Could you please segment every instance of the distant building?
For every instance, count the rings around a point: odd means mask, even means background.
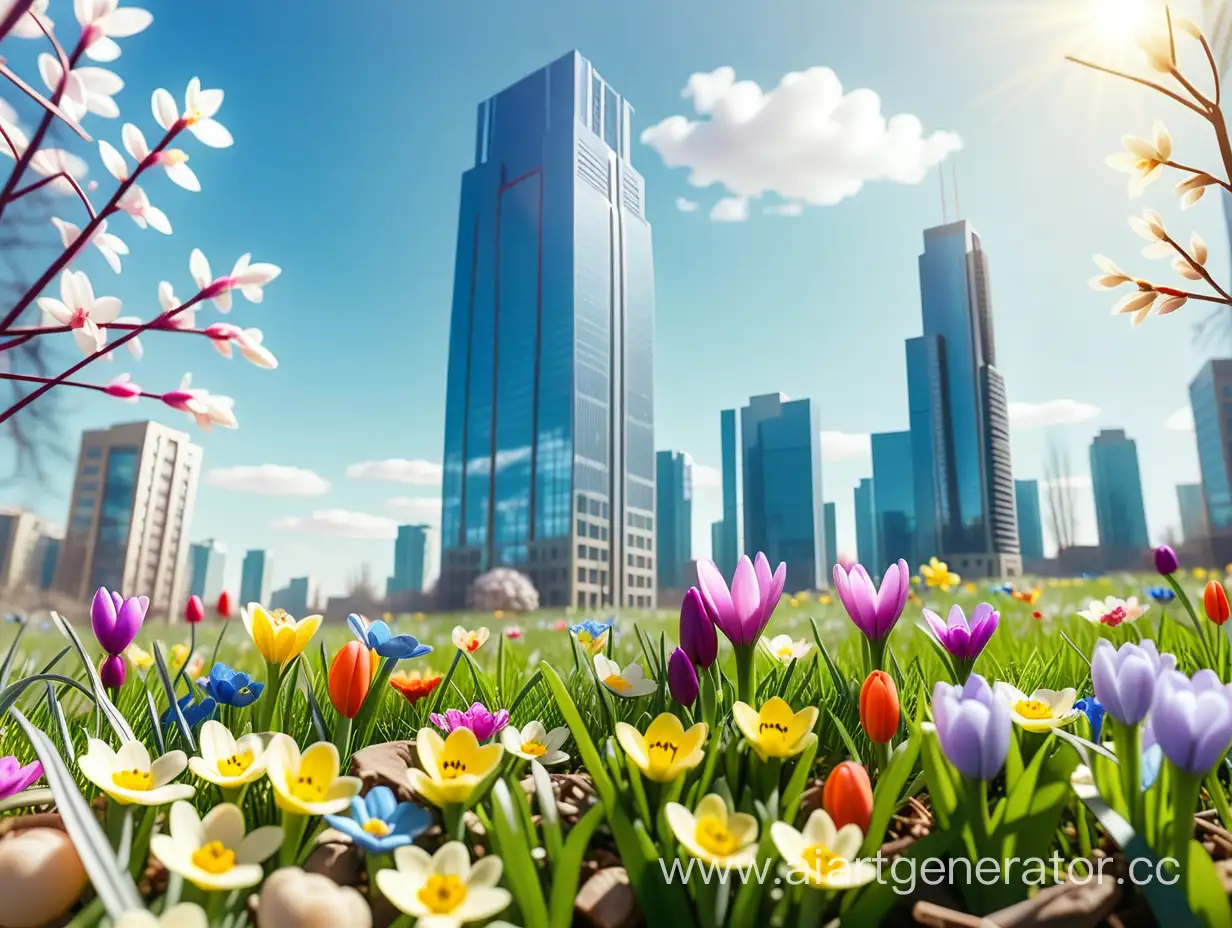
[[[711,523],[710,533],[711,545],[711,560],[715,562],[718,567],[722,570],[722,565],[720,562],[721,553],[725,545],[724,530],[725,532],[725,521],[721,519]],[[725,575],[730,576],[730,572]]]
[[[148,595],[152,611],[165,613],[182,609],[188,590],[188,539],[203,451],[183,432],[149,421],[123,424],[106,429],[85,431],[82,437],[65,534],[52,587],[67,596],[84,602],[101,586],[128,595]]]
[[[915,542],[916,529],[912,461],[912,435],[910,431],[872,434],[871,441],[876,528],[877,546],[876,566],[866,565],[870,571],[880,572],[887,566],[902,558],[914,567],[916,561]],[[932,557],[937,552],[919,551],[921,557]]]
[[[1024,562],[1035,562],[1044,559],[1043,528],[1042,524],[1038,480],[1015,480],[1015,494],[1020,550]]]
[[[1205,501],[1201,484],[1181,484],[1176,487],[1182,532],[1182,540],[1186,542],[1201,540],[1207,537]]]
[[[226,547],[214,539],[208,539],[203,542],[190,545],[189,553],[190,593],[201,598],[204,603],[215,604],[223,590],[226,555]]]
[[[825,502],[824,507],[824,525],[826,560],[824,576],[827,582],[832,582],[833,570],[838,560],[837,529],[836,506],[835,502]]]
[[[310,577],[291,578],[287,586],[271,593],[269,609],[282,609],[293,617],[298,619],[310,614],[317,608],[318,596],[316,582]]]
[[[879,562],[874,483],[872,478],[862,478],[859,484],[854,491],[854,502],[857,545],[857,561],[873,574],[879,571],[887,565],[877,566]]]
[[[273,553],[260,549],[251,549],[246,552],[242,563],[240,591],[240,602],[245,605],[250,602],[266,604],[270,603]]]
[[[1218,564],[1232,561],[1232,359],[1213,359],[1204,364],[1190,385],[1189,392],[1194,422],[1206,518],[1205,523],[1210,539],[1211,553]]]
[[[61,536],[47,533],[40,536],[32,566],[31,578],[39,590],[47,590],[51,588],[63,540]]]
[[[35,559],[39,541],[44,529],[43,520],[35,514],[19,509],[5,507],[0,509],[0,591],[18,588],[25,585],[29,579]]]
[[[791,401],[779,393],[751,397],[746,407],[720,413],[723,469],[724,553],[720,566],[726,573],[740,555],[764,552],[772,566],[783,561],[787,566],[786,587],[795,590],[817,589],[829,585],[822,572],[829,559],[826,553],[819,421],[816,408],[809,399]]]
[[[1149,543],[1136,443],[1121,429],[1104,429],[1096,436],[1090,447],[1090,466],[1100,547],[1107,569],[1127,569],[1139,566],[1149,548]]]
[[[399,525],[395,544],[394,565],[394,575],[388,578],[386,589],[387,596],[393,596],[404,593],[419,593],[423,591],[428,539],[430,528],[426,525]]]
[[[688,453],[663,450],[656,453],[656,540],[658,579],[659,589],[682,590],[687,566],[692,559],[693,461]]]

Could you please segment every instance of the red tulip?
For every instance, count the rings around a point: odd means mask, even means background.
[[[1223,585],[1217,581],[1213,580],[1206,585],[1203,597],[1204,609],[1208,618],[1220,627],[1229,619],[1230,613],[1229,601]]]
[[[185,621],[190,624],[195,624],[199,623],[204,619],[205,613],[204,604],[198,595],[191,595],[187,603],[185,609]]]
[[[328,674],[328,690],[332,704],[340,715],[353,720],[360,710],[368,693],[371,681],[369,650],[357,641],[350,641],[339,650],[334,657]]]
[[[233,614],[233,608],[230,594],[224,590],[219,597],[216,610],[221,618],[226,619],[230,619]]]
[[[869,776],[864,767],[853,761],[844,761],[834,768],[824,783],[822,801],[824,810],[829,814],[838,829],[853,823],[859,826],[862,832],[867,830],[873,809],[873,794]]]
[[[891,676],[882,670],[875,670],[868,677],[861,688],[859,700],[859,712],[861,724],[873,744],[884,744],[890,741],[898,729],[900,717],[900,705],[896,687]]]

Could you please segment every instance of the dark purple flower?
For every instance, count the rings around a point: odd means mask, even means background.
[[[1232,697],[1213,671],[1202,668],[1190,680],[1175,670],[1162,671],[1156,682],[1151,710],[1150,723],[1156,741],[1165,756],[1177,767],[1192,775],[1205,776],[1218,764],[1232,746]]]
[[[942,647],[957,660],[974,663],[996,630],[999,620],[999,614],[989,603],[981,603],[974,610],[969,623],[960,605],[953,605],[948,616],[948,621],[943,621],[933,610],[923,609],[923,615]]]
[[[694,665],[703,669],[707,668],[716,660],[718,651],[717,632],[713,621],[707,611],[700,591],[695,587],[691,587],[686,593],[681,607],[679,628],[681,647]]]
[[[126,676],[126,663],[123,655],[110,655],[101,662],[99,670],[100,678],[103,685],[109,688],[118,689],[124,684]]]
[[[117,592],[110,592],[101,586],[94,596],[91,606],[91,618],[93,631],[97,640],[109,655],[120,655],[133,641],[143,622],[149,605],[148,597],[142,596],[125,599]]]
[[[730,588],[716,565],[710,560],[700,560],[697,566],[699,590],[707,611],[715,625],[736,647],[746,647],[754,645],[764,630],[780,599],[786,578],[786,564],[781,562],[772,574],[767,557],[759,551],[754,561],[743,555],[735,568]]]
[[[509,723],[509,712],[503,709],[492,714],[482,703],[476,702],[467,710],[448,709],[444,714],[432,713],[429,718],[437,727],[448,733],[458,728],[469,728],[479,742],[485,742]]]
[[[1154,561],[1157,572],[1161,575],[1168,576],[1176,572],[1179,568],[1179,561],[1175,552],[1169,545],[1162,545],[1154,549]]]
[[[36,761],[22,767],[14,756],[0,757],[0,799],[5,799],[22,791],[43,776],[43,769],[40,762]]]
[[[886,637],[901,616],[910,591],[910,571],[905,560],[901,560],[885,569],[880,589],[876,587],[866,569],[858,563],[848,571],[836,563],[833,573],[833,580],[838,597],[853,622],[868,639],[876,641]]]
[[[668,658],[667,677],[669,690],[674,700],[682,706],[691,706],[697,698],[699,690],[699,681],[695,668],[687,653],[682,648],[677,647]]]

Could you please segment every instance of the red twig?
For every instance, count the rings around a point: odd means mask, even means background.
[[[70,184],[81,200],[91,218],[96,219],[96,213],[87,196],[75,178],[65,171],[60,171],[52,175],[40,179],[14,191],[10,198],[10,202],[15,201],[61,178]]]
[[[140,323],[109,323],[98,326],[102,330],[131,331],[146,328],[151,330],[205,336],[216,341],[229,341],[229,337],[216,334],[200,328],[183,328],[167,325],[159,325],[156,320],[147,327]],[[68,333],[72,331],[71,326],[62,325],[15,329],[10,334],[17,336],[8,342],[0,343],[0,353],[40,335]]]
[[[61,120],[80,137],[88,143],[94,140],[82,129],[80,125],[60,108],[57,102],[47,99],[7,66],[4,59],[0,57],[0,75],[6,78],[20,90],[45,109],[48,113]]]
[[[20,19],[29,9],[33,4],[33,0],[16,0],[0,22],[0,39],[6,37],[12,30]]]
[[[4,380],[43,384],[53,384],[53,378],[5,373],[0,373],[0,380]],[[106,393],[108,388],[104,385],[92,384],[79,381],[60,380],[54,385],[88,389]],[[162,399],[162,394],[143,391],[133,395],[145,398]]]

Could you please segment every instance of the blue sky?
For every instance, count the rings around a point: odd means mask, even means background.
[[[201,339],[151,335],[140,363],[123,358],[93,373],[97,380],[126,369],[146,389],[167,390],[188,370],[201,386],[236,397],[240,430],[200,433],[180,413],[65,391],[65,436],[74,451],[79,430],[147,416],[195,431],[209,470],[272,465],[310,471],[290,483],[315,495],[256,493],[202,485],[191,535],[218,538],[229,547],[228,584],[235,588],[245,547],[273,549],[277,581],[310,572],[332,593],[364,562],[381,579],[392,569],[392,541],[336,534],[386,534],[389,522],[437,519],[431,475],[441,456],[448,319],[460,178],[473,156],[474,107],[482,99],[576,46],[634,106],[637,133],[675,114],[699,119],[681,92],[690,76],[728,66],[769,93],[787,73],[826,65],[848,90],[875,90],[885,114],[914,114],[926,133],[956,132],[964,147],[947,161],[960,177],[962,214],[974,223],[990,256],[999,366],[1021,414],[1012,442],[1016,477],[1041,476],[1050,420],[1071,449],[1075,478],[1087,475],[1087,444],[1100,427],[1125,427],[1138,442],[1152,536],[1178,524],[1174,485],[1198,477],[1192,433],[1166,428],[1204,356],[1228,346],[1196,342],[1193,308],[1135,329],[1107,313],[1113,299],[1088,290],[1092,252],[1106,253],[1132,269],[1146,264],[1125,219],[1142,206],[1158,207],[1176,228],[1201,232],[1224,279],[1229,255],[1215,197],[1181,216],[1169,183],[1155,184],[1137,205],[1125,196],[1125,178],[1102,164],[1126,132],[1146,135],[1154,118],[1164,118],[1187,162],[1213,163],[1214,145],[1176,106],[1063,63],[1062,54],[1090,44],[1074,0],[820,3],[793,0],[628,0],[617,7],[566,0],[513,0],[434,4],[355,0],[347,5],[147,0],[156,21],[144,34],[121,40],[119,121],[88,117],[85,128],[118,146],[121,124],[131,119],[153,138],[149,93],[163,85],[179,99],[191,76],[227,92],[218,118],[237,139],[227,151],[185,144],[204,191],[190,194],[159,178],[145,187],[176,228],[168,239],[119,217],[111,225],[133,250],[117,278],[94,252],[80,259],[99,292],[122,297],[126,313],[150,316],[160,278],[191,294],[188,253],[199,246],[221,273],[244,251],[284,268],[259,307],[240,300],[227,321],[261,328],[281,367],[271,372],[221,358]],[[916,261],[924,228],[942,219],[937,173],[916,184],[872,182],[836,205],[805,208],[801,216],[765,215],[774,194],[753,203],[746,222],[713,222],[709,212],[730,190],[690,187],[688,170],[668,168],[654,149],[638,144],[632,158],[645,177],[657,268],[656,445],[688,451],[703,465],[718,465],[718,411],[765,391],[815,399],[826,431],[839,433],[824,471],[826,497],[839,505],[840,549],[854,552],[851,487],[871,470],[862,435],[907,427],[903,341],[920,330]],[[28,506],[62,523],[70,491],[67,467],[46,485],[0,486],[0,501]],[[347,477],[348,466],[390,458],[428,463],[383,469],[414,482]],[[707,486],[695,507],[697,554],[705,553],[719,495]],[[50,12],[68,41],[75,36],[68,0],[52,0]],[[31,42],[4,50],[36,82]],[[110,182],[94,151],[85,151],[104,193]],[[331,509],[374,518],[312,518]],[[678,197],[699,204],[692,213],[677,209]],[[59,214],[78,218],[67,199]]]

